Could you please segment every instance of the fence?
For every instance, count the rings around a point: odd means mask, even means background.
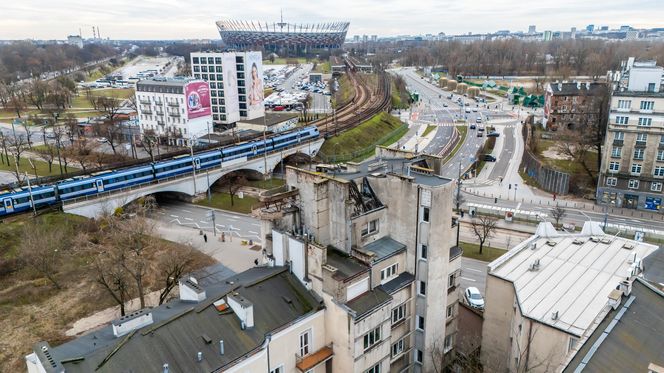
[[[569,193],[569,186],[570,174],[558,171],[546,166],[538,159],[533,155],[529,148],[530,138],[530,124],[523,125],[523,134],[525,147],[521,162],[520,167],[526,174],[538,184],[539,188],[555,194],[562,195]]]
[[[371,154],[375,151],[375,147],[384,143],[401,132],[408,128],[408,124],[403,124],[394,130],[385,135],[376,141],[372,144],[364,148],[355,151],[351,153],[337,154],[333,154],[331,155],[320,152],[317,156],[322,162],[329,163],[337,163],[348,162],[358,158],[366,155]]]

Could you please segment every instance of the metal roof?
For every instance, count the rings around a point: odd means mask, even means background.
[[[391,301],[392,299],[391,295],[389,294],[379,286],[372,290],[368,291],[346,303],[346,306],[355,313],[354,318],[356,322],[372,311]]]
[[[335,249],[328,249],[327,254],[327,260],[326,264],[333,267],[337,270],[333,275],[334,279],[341,281],[349,280],[363,273],[368,273],[369,268],[355,259]]]
[[[384,237],[369,243],[360,248],[355,249],[358,251],[372,256],[373,262],[377,262],[381,261],[406,250],[406,245],[403,244],[395,240],[388,236],[384,236]]]
[[[388,293],[392,294],[410,284],[414,281],[415,278],[414,275],[408,272],[403,272],[397,276],[397,277],[382,285],[381,284],[381,288]]]
[[[647,280],[655,284],[661,289],[664,289],[664,250],[660,247],[652,254],[643,259],[644,267],[643,277]]]
[[[616,310],[611,310],[585,342],[574,356],[563,372],[579,372],[583,371],[594,372],[646,372],[650,362],[664,367],[664,349],[662,344],[664,332],[664,293],[650,286],[644,281],[637,278],[634,282],[629,296],[624,296],[622,301]]]
[[[260,349],[267,333],[279,330],[304,317],[320,310],[324,306],[284,267],[256,267],[206,287],[208,297],[201,303],[195,304],[175,300],[151,310],[155,322],[120,338],[115,338],[110,326],[50,349],[52,357],[62,364],[68,373],[85,372],[138,372],[161,371],[163,364],[168,363],[172,372],[208,372],[233,365],[237,360],[254,353]],[[230,293],[235,293],[253,303],[254,327],[242,330],[239,318],[230,310],[219,312],[212,303]],[[225,355],[220,354],[220,340],[224,341]],[[202,352],[203,358],[199,363],[196,358],[198,352]]]
[[[609,235],[593,236],[585,234],[564,234],[555,231],[550,223],[541,223],[537,230],[541,235],[536,235],[518,245],[500,258],[489,264],[489,274],[513,283],[517,300],[523,315],[574,335],[580,336],[589,328],[607,303],[609,293],[619,285],[629,274],[630,265],[629,260],[634,253],[640,260],[655,251],[657,246]],[[534,270],[530,267],[537,261],[540,265]],[[590,237],[596,237],[598,242],[593,242]],[[598,227],[594,225],[593,231],[597,233]],[[627,250],[624,245],[633,245]],[[556,318],[551,317],[554,313],[558,313]],[[591,231],[584,225],[584,231]],[[542,229],[549,225],[552,229]]]

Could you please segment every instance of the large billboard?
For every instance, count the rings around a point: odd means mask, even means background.
[[[185,91],[187,106],[187,117],[189,120],[197,118],[211,115],[210,89],[207,82],[200,81],[196,81],[187,84],[185,87]]]
[[[229,123],[236,122],[240,120],[238,91],[237,74],[236,61],[234,53],[222,53],[223,79],[224,99],[226,111],[226,121]]]
[[[247,92],[247,119],[253,119],[264,116],[264,94],[263,77],[262,56],[262,52],[247,52],[245,60],[245,85]]]

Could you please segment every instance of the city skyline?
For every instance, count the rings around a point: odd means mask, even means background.
[[[0,26],[0,34],[5,39],[64,39],[68,35],[78,34],[80,29],[83,37],[92,38],[92,26],[98,27],[103,38],[120,39],[215,39],[219,37],[214,22],[220,19],[236,19],[278,23],[282,9],[285,22],[300,24],[340,21],[351,21],[348,37],[362,34],[385,36],[435,34],[442,32],[447,34],[488,33],[500,30],[527,31],[529,25],[536,25],[538,31],[548,30],[563,31],[575,27],[580,30],[589,24],[614,28],[627,25],[637,28],[650,28],[662,26],[658,21],[664,18],[664,7],[657,7],[657,0],[639,0],[628,3],[617,0],[607,0],[601,10],[590,4],[579,4],[570,0],[559,1],[556,8],[542,4],[519,8],[519,3],[511,0],[487,5],[477,0],[471,0],[461,3],[450,1],[436,2],[428,0],[414,4],[392,0],[328,1],[301,4],[291,0],[283,1],[279,4],[248,3],[229,12],[217,3],[205,0],[195,7],[182,0],[169,0],[165,2],[150,0],[139,4],[125,0],[113,0],[107,10],[92,9],[83,0],[65,0],[57,2],[57,6],[43,0],[29,0],[5,10],[5,21]]]

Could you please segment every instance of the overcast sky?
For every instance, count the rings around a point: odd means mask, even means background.
[[[344,20],[352,22],[348,36],[359,34],[398,35],[407,34],[412,35],[443,32],[447,34],[492,32],[498,30],[527,31],[528,25],[537,25],[538,30],[568,30],[572,27],[583,28],[588,24],[612,26],[629,25],[640,28],[664,27],[664,0],[566,0],[544,1],[506,0],[297,0],[268,1],[262,0],[247,1],[209,0],[2,0],[2,21],[0,25],[0,39],[62,39],[71,34],[78,34],[80,28],[84,37],[92,37],[92,25],[99,26],[102,37],[114,39],[163,39],[218,38],[214,21],[227,18],[245,20],[278,21],[280,9],[283,9],[285,21],[295,23],[320,22]]]

